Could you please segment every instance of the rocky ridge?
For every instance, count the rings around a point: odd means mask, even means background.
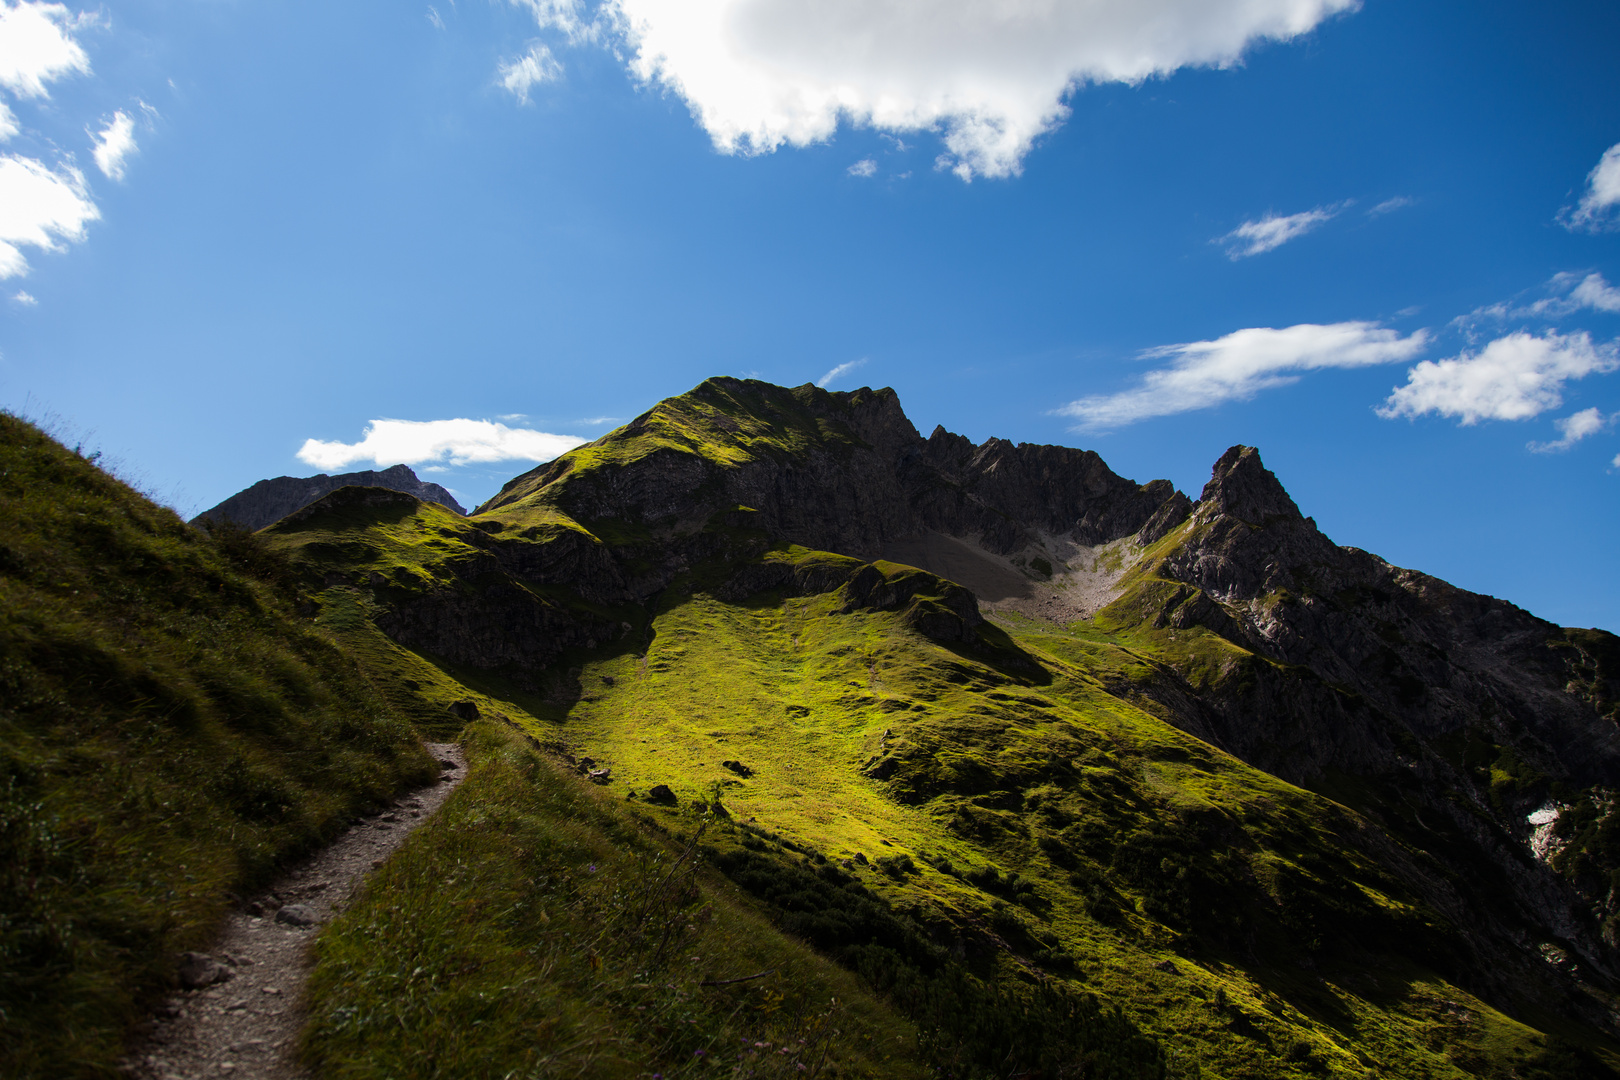
[[[437,484],[420,480],[408,466],[400,464],[383,470],[370,470],[334,475],[321,474],[304,478],[286,476],[262,480],[195,516],[191,522],[228,521],[251,530],[262,528],[345,486],[374,487],[403,492],[421,500],[436,503],[461,515],[467,512],[448,490]]]

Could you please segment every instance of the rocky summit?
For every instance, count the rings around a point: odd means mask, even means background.
[[[250,530],[256,530],[272,523],[330,493],[346,486],[374,487],[403,492],[425,501],[433,502],[464,516],[466,512],[450,492],[440,485],[420,480],[408,466],[401,464],[382,470],[371,470],[335,475],[319,474],[312,477],[280,477],[259,481],[193,518],[194,523],[228,521]]]

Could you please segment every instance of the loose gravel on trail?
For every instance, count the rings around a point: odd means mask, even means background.
[[[183,978],[213,984],[176,994],[162,1004],[124,1069],[133,1080],[198,1080],[219,1077],[258,1080],[308,1080],[308,1074],[296,1061],[297,1040],[305,1018],[302,994],[312,964],[308,946],[319,928],[347,905],[368,872],[380,864],[414,828],[438,809],[465,773],[465,760],[458,745],[429,743],[428,748],[445,768],[439,782],[401,797],[393,806],[358,822],[334,842],[293,869],[231,915],[218,941],[207,954],[188,954],[181,963]]]

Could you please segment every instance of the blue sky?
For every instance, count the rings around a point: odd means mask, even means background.
[[[1230,444],[1252,444],[1329,536],[1563,622],[1620,630],[1620,148],[1620,9],[1611,3],[1157,0],[1078,3],[731,0],[461,0],[427,3],[116,0],[95,8],[0,0],[0,406],[55,417],[160,497],[191,513],[265,476],[369,468],[404,460],[474,504],[519,471],[715,374],[895,388],[918,428],[1096,448],[1118,472],[1141,481],[1164,475],[1194,496]]]

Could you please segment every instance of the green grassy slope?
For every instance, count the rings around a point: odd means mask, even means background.
[[[779,932],[701,862],[701,837],[719,826],[710,815],[695,814],[669,821],[673,836],[626,813],[615,801],[567,774],[509,727],[486,719],[467,732],[470,775],[448,803],[368,885],[367,894],[322,936],[306,1048],[318,1074],[328,1078],[459,1077],[520,1075],[703,1076],[735,1069],[740,1076],[920,1076],[914,1029],[872,998],[853,977]]]
[[[408,724],[394,715],[355,662],[300,615],[279,561],[249,539],[201,534],[25,422],[0,413],[0,1073],[11,1078],[109,1075],[144,999],[172,985],[175,952],[204,945],[234,892],[262,883],[275,866],[321,842],[358,811],[432,775],[435,768]]]
[[[843,897],[773,884],[804,868],[858,883],[902,929],[955,958],[975,986],[1036,990],[1099,997],[1166,1045],[1174,1074],[1243,1077],[1399,1075],[1429,1077],[1599,1075],[1612,1048],[1549,1017],[1515,1021],[1459,986],[1467,965],[1462,933],[1407,892],[1390,866],[1400,847],[1345,807],[1249,767],[1108,690],[1163,660],[1100,627],[985,626],[975,644],[944,645],[913,630],[901,611],[851,609],[843,592],[734,596],[735,562],[700,565],[675,580],[617,643],[571,649],[546,671],[465,669],[396,647],[366,617],[387,610],[393,555],[375,534],[348,546],[313,518],[279,541],[321,556],[322,595],[323,620],[342,621],[355,655],[411,684],[417,716],[441,723],[452,700],[470,699],[516,724],[559,755],[611,769],[607,793],[678,832],[693,810],[724,811],[708,856],[801,936],[907,1002],[926,960],[826,928],[842,918]],[[1230,644],[1198,631],[1177,645],[1214,674],[1228,668]],[[778,547],[762,561],[849,562],[837,556]],[[376,561],[347,563],[338,580],[325,577],[341,556],[365,551]],[[673,789],[674,807],[648,800],[658,784]]]

